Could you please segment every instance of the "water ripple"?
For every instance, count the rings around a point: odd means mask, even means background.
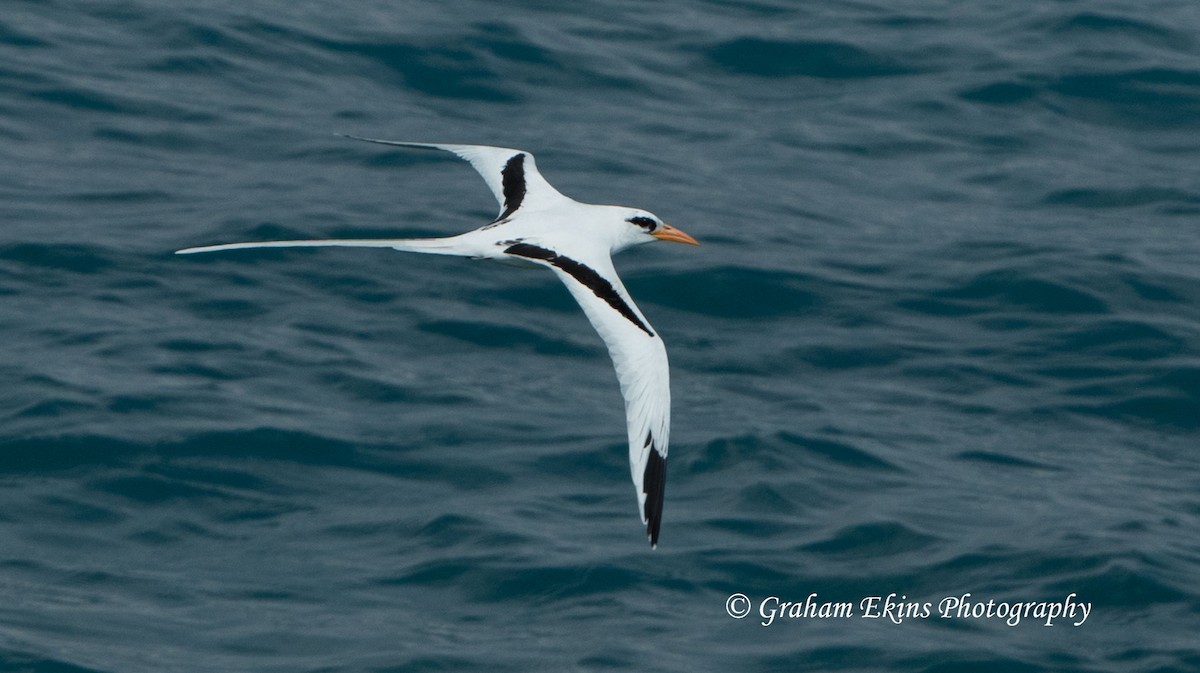
[[[715,65],[734,73],[775,78],[803,76],[830,79],[858,79],[912,74],[918,70],[890,56],[874,53],[852,44],[832,41],[772,40],[754,37],[744,37],[712,45],[706,49],[706,55]]]

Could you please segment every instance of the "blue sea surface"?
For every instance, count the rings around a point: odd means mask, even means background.
[[[841,1],[364,2],[4,0],[0,31],[0,670],[34,673],[532,671],[1184,672],[1200,670],[1200,8],[1192,0],[996,3]],[[496,204],[475,172],[453,157],[355,143],[337,132],[413,141],[495,144],[532,151],[549,182],[577,200],[644,207],[699,238],[702,247],[646,245],[615,260],[632,295],[666,342],[672,364],[673,424],[662,540],[649,549],[628,474],[623,406],[604,346],[554,274],[461,259],[358,249],[262,250],[180,258],[174,249],[211,243],[282,238],[445,236],[494,218]],[[941,614],[946,599],[982,605],[986,613]],[[816,614],[823,604],[850,603],[850,615]],[[1034,604],[1015,626],[1004,617],[1018,604]],[[1073,605],[1076,615],[1033,616]]]

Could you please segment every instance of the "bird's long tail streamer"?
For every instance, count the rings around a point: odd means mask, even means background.
[[[317,240],[297,240],[245,242],[193,247],[177,250],[175,254],[181,255],[243,249],[270,248],[325,247],[389,248],[406,252],[414,252],[431,254],[458,255],[464,254],[451,238],[430,238],[428,239],[339,239]]]

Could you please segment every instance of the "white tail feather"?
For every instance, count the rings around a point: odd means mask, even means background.
[[[460,244],[452,238],[411,239],[348,239],[245,242],[193,247],[177,250],[175,254],[190,254],[244,249],[265,248],[330,247],[389,248],[399,251],[449,255],[467,255]]]

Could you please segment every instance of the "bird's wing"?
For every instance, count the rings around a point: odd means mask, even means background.
[[[505,253],[549,266],[565,284],[607,346],[612,359],[625,403],[631,472],[639,503],[640,513],[652,546],[657,544],[661,522],[669,438],[670,412],[669,369],[664,345],[629,296],[617,275],[608,255],[589,255],[587,262],[561,255],[551,248],[524,242],[507,247]]]
[[[520,209],[538,209],[566,198],[547,182],[538,171],[533,155],[522,150],[479,145],[435,144],[383,140],[347,135],[348,138],[386,145],[412,148],[440,150],[450,152],[469,162],[483,178],[499,203],[501,208],[496,222],[510,217]]]

